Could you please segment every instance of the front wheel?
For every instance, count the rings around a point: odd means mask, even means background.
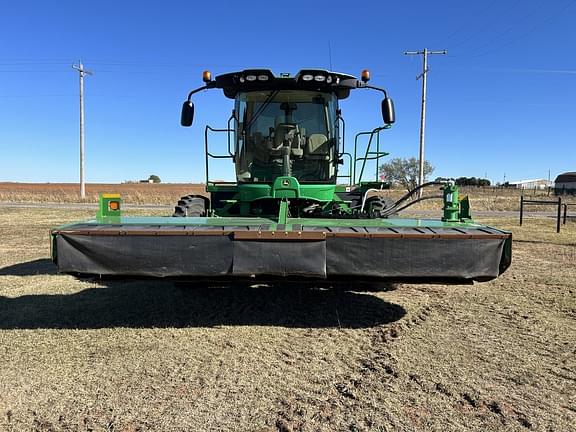
[[[194,195],[189,195],[181,198],[175,208],[174,212],[172,216],[175,217],[205,217],[207,213],[208,203],[208,198],[202,196]]]
[[[376,196],[372,196],[366,200],[366,206],[369,214],[371,218],[380,218],[384,217],[386,218],[392,216],[397,215],[396,211],[389,213],[388,212],[395,204],[394,200],[390,198]]]

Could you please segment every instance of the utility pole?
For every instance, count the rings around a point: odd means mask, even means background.
[[[85,167],[84,160],[84,74],[92,75],[92,72],[84,69],[84,66],[80,60],[77,65],[72,65],[72,68],[79,72],[80,106],[80,195],[81,199],[85,199],[85,184],[84,171]]]
[[[418,79],[422,78],[422,90],[421,113],[420,138],[419,159],[419,177],[418,184],[421,185],[424,183],[424,167],[425,157],[424,153],[425,137],[426,98],[428,66],[428,55],[440,54],[444,55],[448,54],[446,50],[440,51],[430,51],[426,48],[422,51],[408,51],[404,52],[404,55],[423,55],[423,72],[415,78]],[[422,198],[422,189],[420,189],[418,196]]]

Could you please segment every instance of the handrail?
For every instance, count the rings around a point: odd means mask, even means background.
[[[339,113],[336,119],[336,127],[338,136],[339,138],[340,132],[340,126],[339,128],[338,123],[339,119],[342,124],[342,130],[341,149],[341,153],[339,153],[339,156],[344,154],[345,152],[345,122],[343,118]]]
[[[377,152],[370,152],[371,147],[373,138],[375,133],[378,137],[381,130],[389,128],[387,124],[386,126],[381,126],[376,128],[371,131],[366,131],[357,133],[355,137],[354,155],[353,162],[354,169],[353,172],[353,183],[356,184],[356,166],[358,161],[363,160],[362,168],[358,177],[358,182],[360,182],[362,178],[366,164],[366,161],[376,159],[374,158],[368,158],[368,154],[374,154],[383,153],[379,155],[381,156],[385,156],[384,152],[379,152],[379,138],[378,139],[378,143]],[[358,142],[358,138],[364,135],[369,135],[370,137],[366,149],[366,155],[362,158],[357,158]]]
[[[376,139],[377,137],[376,150],[376,155],[377,153],[376,160],[375,180],[376,182],[379,180],[378,175],[379,168],[380,150],[380,133],[377,133]],[[368,154],[367,152],[367,154],[366,157]]]
[[[234,157],[234,155],[231,151],[231,136],[230,138],[231,132],[232,130],[230,126],[230,122],[234,119],[234,113],[233,113],[228,120],[227,125],[227,136],[228,152],[230,156]]]
[[[359,158],[357,158],[357,154],[358,140],[360,136],[365,135],[370,135],[374,132],[372,131],[363,131],[365,132],[360,132],[355,135],[354,143],[354,147],[353,168],[353,184],[356,184],[356,165]]]
[[[349,158],[349,171],[348,175],[337,175],[337,178],[348,178],[349,180],[349,186],[352,186],[352,156],[351,154],[347,152],[344,152],[339,154],[339,157],[346,156],[350,157]]]
[[[205,180],[207,185],[209,182],[209,157],[216,159],[224,159],[229,158],[233,160],[234,156],[231,152],[230,143],[230,132],[232,131],[229,127],[225,129],[219,129],[206,125],[204,134],[205,146]],[[228,142],[228,155],[216,155],[209,152],[208,145],[208,131],[215,132],[227,132]],[[229,125],[231,119],[228,119],[228,125]]]

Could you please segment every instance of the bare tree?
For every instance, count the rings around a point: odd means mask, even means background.
[[[408,190],[414,189],[418,185],[419,167],[419,160],[413,157],[408,159],[404,158],[395,158],[380,166],[379,171],[381,176],[384,176],[385,180],[393,184],[397,184],[402,186]],[[434,170],[434,168],[428,161],[424,161],[424,181]]]

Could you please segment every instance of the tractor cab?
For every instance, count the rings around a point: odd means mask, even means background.
[[[336,124],[337,112],[337,98],[333,93],[308,90],[271,90],[242,92],[237,95],[235,105],[235,118],[234,122],[236,178],[239,183],[273,182],[278,176],[292,176],[302,183],[335,183],[338,158],[338,141]]]
[[[357,190],[355,196],[340,198],[337,194],[347,193],[354,188],[355,181],[352,171],[359,161],[371,160],[377,164],[385,152],[372,151],[369,144],[364,158],[353,157],[344,147],[344,121],[340,113],[339,101],[348,97],[352,89],[366,88],[383,92],[382,115],[385,126],[373,130],[372,137],[394,123],[394,108],[384,89],[368,85],[369,72],[364,70],[360,80],[351,75],[323,70],[304,69],[293,76],[286,74],[274,75],[271,71],[263,69],[250,69],[217,76],[213,79],[209,71],[204,72],[203,78],[205,85],[190,92],[182,109],[181,124],[188,127],[192,124],[194,113],[192,95],[203,90],[215,88],[221,89],[226,97],[234,100],[234,107],[225,129],[218,129],[207,126],[205,130],[206,178],[206,190],[210,194],[205,213],[220,216],[231,215],[275,215],[280,211],[280,201],[285,200],[290,214],[324,214],[337,199],[345,199],[355,203],[372,184]],[[235,167],[235,182],[212,181],[209,174],[212,159],[232,159]],[[227,137],[227,153],[216,153],[208,143],[211,133],[225,133]],[[344,161],[346,156],[348,161],[348,173],[338,173]],[[349,187],[337,186],[343,178],[348,179]],[[187,209],[174,214],[188,214]],[[198,202],[204,198],[194,197]]]

